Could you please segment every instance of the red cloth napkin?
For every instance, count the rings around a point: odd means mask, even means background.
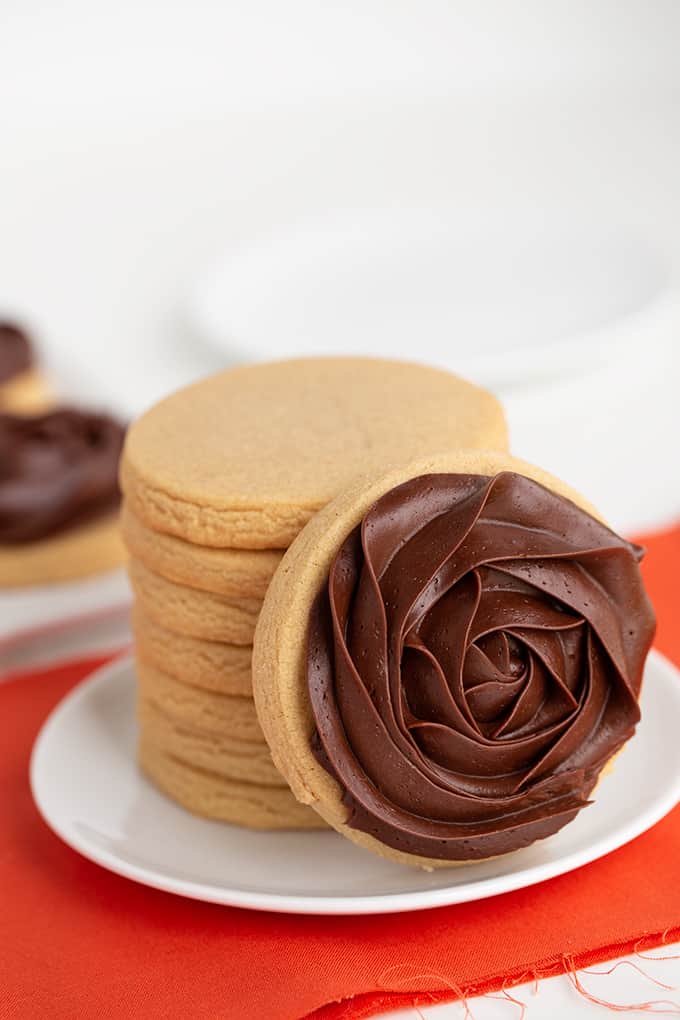
[[[0,718],[3,722],[0,750],[0,1019],[17,1020],[143,1017],[147,1020],[230,1020],[294,1020],[313,1013],[315,1020],[364,1017],[381,1010],[497,990],[534,976],[543,976],[617,956],[636,948],[680,939],[680,808],[631,844],[579,870],[534,887],[479,902],[409,914],[354,918],[303,917],[243,911],[185,900],[143,887],[103,871],[63,845],[42,823],[30,798],[27,775],[30,747],[41,723],[56,702],[98,663],[90,659],[0,684]],[[647,539],[646,576],[659,613],[658,647],[680,663],[677,580],[680,573],[680,528]]]

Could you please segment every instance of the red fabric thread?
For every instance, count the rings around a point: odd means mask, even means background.
[[[571,959],[565,957],[565,975],[572,984],[577,992],[589,1003],[602,1006],[612,1012],[628,1013],[635,1012],[644,1012],[656,1015],[673,1016],[680,1016],[680,1004],[670,1000],[651,1000],[638,1003],[618,1004],[594,995],[585,988]],[[582,973],[595,973],[586,970]],[[667,988],[669,986],[661,985],[661,987]]]
[[[620,968],[630,968],[658,987],[668,991],[675,991],[675,987],[667,984],[655,978],[642,969],[640,966],[629,960],[620,960],[604,970],[584,969],[581,973],[585,975],[600,976],[606,976],[610,975]]]
[[[65,693],[99,663],[91,660],[43,671],[0,684],[0,1012],[0,1020],[71,1020],[75,1017],[215,1020],[298,1020],[305,1015],[318,1020],[358,1020],[381,1011],[506,990],[526,980],[563,973],[567,957],[575,969],[680,940],[680,807],[628,846],[571,874],[490,900],[410,914],[352,918],[286,916],[237,910],[184,900],[134,884],[98,868],[63,845],[42,823],[30,798],[27,775],[31,744],[44,718]],[[680,570],[680,527],[644,540],[649,552],[643,569],[659,614],[658,648],[680,663],[677,580]],[[422,977],[418,983],[388,982],[401,969]]]

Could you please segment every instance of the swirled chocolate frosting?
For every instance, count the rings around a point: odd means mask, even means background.
[[[633,733],[639,718],[638,700],[644,663],[654,632],[655,616],[642,584],[638,563],[643,553],[568,500],[521,475],[509,472],[492,477],[446,474],[417,477],[385,494],[342,545],[310,617],[307,654],[308,686],[316,728],[312,746],[318,759],[340,784],[349,814],[347,824],[398,850],[432,859],[455,860],[485,858],[515,850],[558,831],[586,804],[603,766]]]
[[[38,416],[26,418],[0,413],[0,544],[13,544],[33,541],[53,534],[115,508],[119,500],[117,470],[124,434],[124,427],[109,417],[71,409],[60,409]]]
[[[5,321],[0,321],[0,384],[4,383],[30,368],[33,360],[31,346],[29,339],[25,332],[13,324]]]

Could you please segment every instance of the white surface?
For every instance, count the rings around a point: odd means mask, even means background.
[[[558,210],[521,217],[509,210],[495,214],[444,205],[418,209],[354,210],[295,223],[231,249],[200,277],[189,309],[199,331],[224,351],[229,360],[280,358],[318,354],[321,345],[327,354],[361,354],[408,359],[417,355],[423,338],[427,360],[500,390],[511,384],[531,385],[538,378],[587,375],[597,364],[629,356],[649,340],[650,321],[659,316],[659,304],[669,304],[670,265],[664,254],[618,224],[566,221]],[[665,327],[680,330],[680,312]]]
[[[76,115],[59,109],[44,117],[36,111],[29,131],[19,106],[6,105],[0,112],[4,141],[0,173],[0,193],[13,198],[1,210],[4,243],[0,256],[0,307],[33,323],[59,382],[81,399],[134,414],[171,389],[225,365],[226,356],[204,346],[183,316],[191,280],[227,247],[235,248],[284,224],[356,208],[413,208],[423,203],[485,209],[490,223],[512,207],[518,219],[561,213],[566,221],[618,224],[668,261],[674,278],[680,261],[680,123],[675,95],[608,98],[600,107],[578,96],[516,96],[508,93],[493,98],[452,96],[397,104],[378,100],[283,111],[193,110],[128,110],[127,117]],[[632,531],[666,521],[680,511],[680,478],[667,467],[676,461],[673,440],[678,433],[679,331],[657,330],[653,317],[642,347],[631,361],[616,358],[584,394],[566,377],[542,394],[515,385],[505,393],[515,452],[542,464],[588,494],[616,528]],[[421,332],[413,340],[413,357],[430,361],[429,337]]]
[[[13,105],[48,112],[65,105],[75,112],[166,107],[182,112],[191,107],[217,108],[305,103],[312,97],[326,99],[383,95],[397,97],[483,90],[494,95],[530,88],[575,88],[602,91],[628,84],[638,91],[677,82],[677,6],[673,0],[602,0],[594,5],[586,0],[525,0],[509,5],[502,0],[354,0],[341,4],[320,4],[312,0],[251,0],[247,3],[216,4],[213,0],[166,0],[120,0],[116,5],[93,5],[86,0],[65,0],[53,6],[31,0],[4,0],[0,67]]]
[[[333,832],[262,833],[196,818],[159,793],[140,773],[135,763],[134,678],[132,662],[126,659],[105,667],[67,696],[45,723],[36,742],[31,761],[31,789],[43,818],[65,842],[97,863],[131,879],[181,895],[242,907],[303,913],[352,914],[412,910],[477,899],[529,885],[580,866],[622,845],[658,821],[680,799],[680,745],[676,739],[680,700],[680,677],[676,669],[655,652],[648,661],[642,700],[642,721],[636,734],[617,759],[613,773],[602,778],[594,803],[555,836],[507,857],[429,873],[407,868],[368,854]]]

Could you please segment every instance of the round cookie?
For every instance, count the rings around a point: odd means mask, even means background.
[[[121,484],[131,509],[149,528],[204,546],[250,549],[286,549],[311,516],[361,472],[379,473],[390,463],[427,454],[432,448],[507,448],[506,424],[500,403],[489,393],[446,372],[416,364],[363,358],[312,358],[234,368],[204,380],[166,398],[139,419],[129,430],[121,466]]]
[[[350,777],[350,782],[358,775],[361,782],[364,802],[353,799],[347,788],[342,786],[336,777],[340,774],[336,770],[339,761],[328,757],[327,746],[318,738],[317,721],[321,719],[325,725],[335,710],[326,703],[327,692],[324,669],[338,669],[337,659],[335,665],[325,666],[316,641],[326,642],[328,632],[323,630],[326,610],[317,608],[326,605],[324,600],[318,601],[325,592],[332,564],[341,549],[360,549],[354,530],[377,501],[398,486],[411,480],[420,480],[424,475],[483,476],[497,481],[505,471],[529,479],[550,491],[544,497],[549,502],[554,494],[572,502],[564,504],[571,523],[578,517],[588,539],[604,531],[627,558],[630,571],[637,571],[637,551],[600,524],[595,510],[580,496],[563,483],[531,465],[503,453],[476,451],[450,452],[424,457],[397,468],[394,468],[378,479],[369,477],[358,479],[343,493],[314,517],[294,543],[290,546],[269,588],[256,630],[253,655],[253,693],[263,731],[268,742],[277,768],[284,774],[296,796],[302,803],[312,805],[337,830],[345,837],[381,855],[411,865],[429,868],[465,863],[460,859],[443,859],[441,855],[419,853],[388,844],[381,837],[382,831],[379,825],[373,826],[363,823],[367,817],[370,820],[370,812],[377,802],[381,809],[386,802],[388,805],[398,802],[391,799],[382,788],[366,786],[364,774],[359,771],[363,768],[355,758],[347,731],[333,731],[333,739],[337,738],[341,754],[346,756],[341,763],[345,775]],[[496,784],[495,798],[502,795],[497,790],[506,789],[505,797],[512,781],[507,780],[505,771],[496,776],[492,770],[485,771],[488,768],[484,760],[477,760],[469,756],[475,752],[468,749],[468,741],[456,738],[453,743],[443,744],[441,731],[449,727],[449,721],[445,728],[436,712],[454,713],[448,718],[458,719],[462,708],[456,709],[447,700],[451,694],[444,694],[426,668],[423,670],[422,661],[432,654],[417,630],[412,638],[412,647],[421,654],[421,674],[416,671],[411,674],[415,685],[409,688],[407,705],[416,705],[417,712],[411,719],[417,726],[422,726],[425,737],[435,749],[432,754],[440,756],[443,748],[452,756],[466,754],[465,766],[473,766],[473,772],[480,772],[489,784]],[[491,590],[496,583],[500,593],[505,583],[510,594],[506,605],[495,611],[517,614],[528,611],[523,609],[524,598],[529,605],[533,582],[535,598],[541,601],[542,612],[551,618],[551,626],[557,629],[573,628],[575,633],[581,624],[555,607],[551,588],[543,588],[548,583],[538,567],[530,581],[517,580],[511,571],[511,581],[502,580],[500,583],[492,577],[507,578],[507,574],[490,571]],[[405,510],[398,502],[386,504],[392,508],[392,514],[385,509],[386,518],[382,519],[382,525],[372,523],[363,541],[371,543],[372,552],[379,557],[395,546],[398,552],[388,554],[394,558],[382,561],[382,577],[404,546],[421,533],[417,528],[404,536],[402,544],[399,544],[399,528],[407,526],[400,522],[413,520],[409,516],[400,516]],[[637,649],[631,659],[635,668],[632,671],[631,694],[638,694],[643,664],[653,634],[653,614],[636,574],[637,596],[643,605],[639,620],[622,621],[618,639],[623,634],[623,641],[637,641]],[[361,754],[372,756],[370,768],[387,769],[385,784],[391,783],[390,768],[401,768],[401,761],[389,757],[391,749],[386,756],[379,749],[383,723],[375,720],[366,687],[361,695],[366,700],[358,702],[364,706],[360,715],[354,717],[355,735],[365,719],[367,729],[361,737]],[[334,576],[339,594],[335,612],[357,612],[358,591],[351,587],[353,575],[350,552],[336,563]],[[345,633],[343,640],[358,640],[357,648],[376,648],[384,649],[380,654],[389,656],[391,644],[380,645],[381,628],[389,617],[383,615],[383,623],[380,623],[380,616],[376,617],[375,632],[372,625],[364,627],[360,618],[361,635],[354,631],[351,638],[346,637],[344,615],[339,617],[340,633]],[[497,695],[498,683],[481,683],[483,690],[478,692],[479,727],[496,725],[493,711],[489,710],[489,697]],[[355,688],[352,671],[360,668],[341,660],[339,668],[342,670],[342,690],[331,695],[345,700],[359,690],[361,682]],[[531,540],[539,548],[543,535],[546,543],[555,539],[555,548],[562,550],[566,547],[566,535],[557,534],[539,526],[531,531]],[[448,590],[445,584],[441,597],[437,589],[440,580],[437,578],[435,587],[425,589],[416,598],[425,600],[427,598],[432,601],[415,601],[411,611],[416,611],[421,605],[437,606],[440,597],[443,599]],[[430,578],[420,560],[416,559],[410,576],[405,575],[405,583],[418,585]],[[596,774],[634,730],[635,712],[630,705],[632,729],[626,733],[610,753],[607,750],[605,758],[597,762]],[[569,553],[564,553],[565,560],[560,559],[560,570],[565,571],[564,598],[569,606],[571,564],[565,566]],[[420,799],[424,786],[413,786],[415,801],[420,807],[408,817],[420,816],[420,821],[427,822]],[[445,556],[436,563],[450,564],[452,570],[457,569],[457,559],[447,559],[439,546],[419,547],[427,554],[433,547],[435,555]],[[401,594],[398,586],[391,597],[397,601],[386,602],[382,610],[385,613],[396,612]],[[448,616],[440,616],[437,626],[440,628],[449,626],[449,621],[455,625],[456,613],[447,609]],[[547,774],[546,782],[555,780],[551,790],[559,790],[563,779],[559,777],[559,769]],[[573,801],[565,801],[565,810],[562,813],[568,822],[580,807],[572,809]],[[439,648],[442,656],[447,656],[456,643],[450,644],[442,636]],[[501,528],[497,535],[505,535],[503,521],[490,519],[487,528]],[[362,576],[368,579],[368,589],[362,589],[363,593],[374,590],[371,586],[378,575],[376,571]],[[437,783],[433,784],[428,780],[426,796],[439,796]],[[505,635],[505,657],[514,666],[512,660],[514,653]],[[628,587],[625,583],[617,593],[623,605],[628,596]],[[403,811],[394,809],[392,817],[387,818],[389,824],[401,819]],[[567,644],[564,651],[564,663],[568,654],[571,659],[577,657],[577,653]],[[378,687],[371,690],[371,701],[380,689],[380,678],[390,674],[370,674],[378,677]],[[575,701],[570,691],[558,691],[558,696]],[[601,665],[598,653],[592,648],[588,655],[596,657],[597,663],[592,668]],[[409,490],[409,498],[413,499],[411,506],[417,506],[418,496],[413,496],[414,489]],[[530,683],[518,673],[510,681]],[[425,493],[436,492],[435,487],[427,488],[429,479],[424,479]],[[492,620],[493,621],[493,590],[485,607],[491,606]],[[495,856],[496,853],[474,853],[477,860],[484,856]],[[311,665],[308,680],[308,633]],[[515,532],[507,531],[507,539],[512,544]],[[491,670],[491,651],[487,649],[489,658],[485,668]],[[518,633],[524,638],[521,623],[515,623]],[[468,532],[462,532],[457,541],[464,542]],[[409,846],[410,835],[407,831],[403,846]],[[440,781],[446,783],[445,772],[439,771]],[[438,823],[435,835],[445,835]],[[587,559],[590,554],[588,542],[583,554]],[[433,848],[438,839],[432,838],[427,845]],[[542,648],[542,654],[549,660],[549,650]],[[451,768],[450,776],[456,771],[452,764],[440,768]],[[417,615],[409,619],[418,621],[426,618]],[[581,509],[589,516],[584,523]],[[405,787],[403,785],[396,796],[404,794]],[[389,542],[383,537],[392,530]],[[401,712],[412,711],[411,707],[401,708]],[[513,732],[513,741],[522,742]],[[521,780],[530,782],[530,773]],[[364,668],[371,668],[371,662],[364,663]],[[432,542],[430,536],[434,531],[428,532],[427,541]],[[312,707],[312,692],[317,699]],[[481,492],[479,487],[476,490],[470,485],[470,491]],[[432,633],[427,636],[428,642],[433,640]],[[556,804],[559,800],[557,793],[553,796]],[[543,597],[543,590],[551,596],[548,598]],[[553,817],[561,816],[556,808]],[[482,556],[478,548],[474,556]],[[499,751],[500,756],[506,753],[504,748]],[[590,742],[591,732],[584,739]],[[477,835],[471,828],[470,837]],[[448,517],[444,523],[450,529]],[[428,718],[435,713],[430,725]],[[480,629],[482,637],[488,632]],[[593,588],[597,588],[599,582],[595,581]],[[501,667],[496,668],[496,673],[500,673]],[[310,621],[314,624],[310,633]],[[371,641],[377,641],[377,645],[371,645]],[[394,713],[395,709],[383,709]],[[439,532],[440,537],[448,532]],[[626,581],[632,576],[629,571]],[[526,619],[518,614],[517,619]],[[489,631],[494,629],[488,623]],[[527,839],[525,845],[534,839]],[[594,726],[598,719],[591,721]],[[477,616],[472,617],[477,624]],[[595,780],[587,792],[589,794]],[[539,663],[541,671],[544,664]],[[578,565],[572,569],[578,571]],[[503,668],[508,672],[507,664]],[[589,700],[583,702],[589,706]],[[521,553],[514,553],[521,558]]]
[[[199,816],[261,830],[317,829],[326,827],[320,815],[296,801],[289,789],[266,786],[229,779],[206,770],[194,768],[167,754],[142,734],[138,748],[139,765],[149,778],[160,790],[187,810]]]
[[[251,669],[252,647],[248,645],[234,645],[192,637],[169,630],[151,619],[138,603],[132,609],[132,622],[136,655],[140,659],[182,682],[220,694],[252,697],[252,680]]]
[[[137,707],[137,717],[143,736],[165,753],[188,765],[207,770],[228,779],[275,787],[287,787],[286,782],[274,766],[266,743],[236,740],[226,735],[204,732],[197,728],[178,723],[165,714],[155,703],[140,695]]]
[[[151,571],[136,560],[131,560],[128,567],[131,584],[136,597],[147,615],[162,626],[190,636],[237,645],[251,645],[262,600],[249,598],[231,599],[209,592],[204,592],[170,581]]]
[[[265,743],[252,698],[213,693],[181,682],[159,669],[138,660],[135,667],[141,697],[156,705],[166,716],[179,724],[192,727],[206,733],[243,742]]]
[[[28,543],[9,545],[0,544],[0,587],[15,587],[63,582],[82,578],[119,567],[126,561],[126,553],[121,538],[117,515],[108,515],[80,525],[54,535]]]
[[[269,583],[282,557],[282,553],[276,550],[219,549],[196,545],[171,535],[155,531],[148,527],[134,514],[125,500],[121,516],[121,525],[124,541],[131,555],[153,572],[167,579],[189,587],[234,598],[264,598]]]

